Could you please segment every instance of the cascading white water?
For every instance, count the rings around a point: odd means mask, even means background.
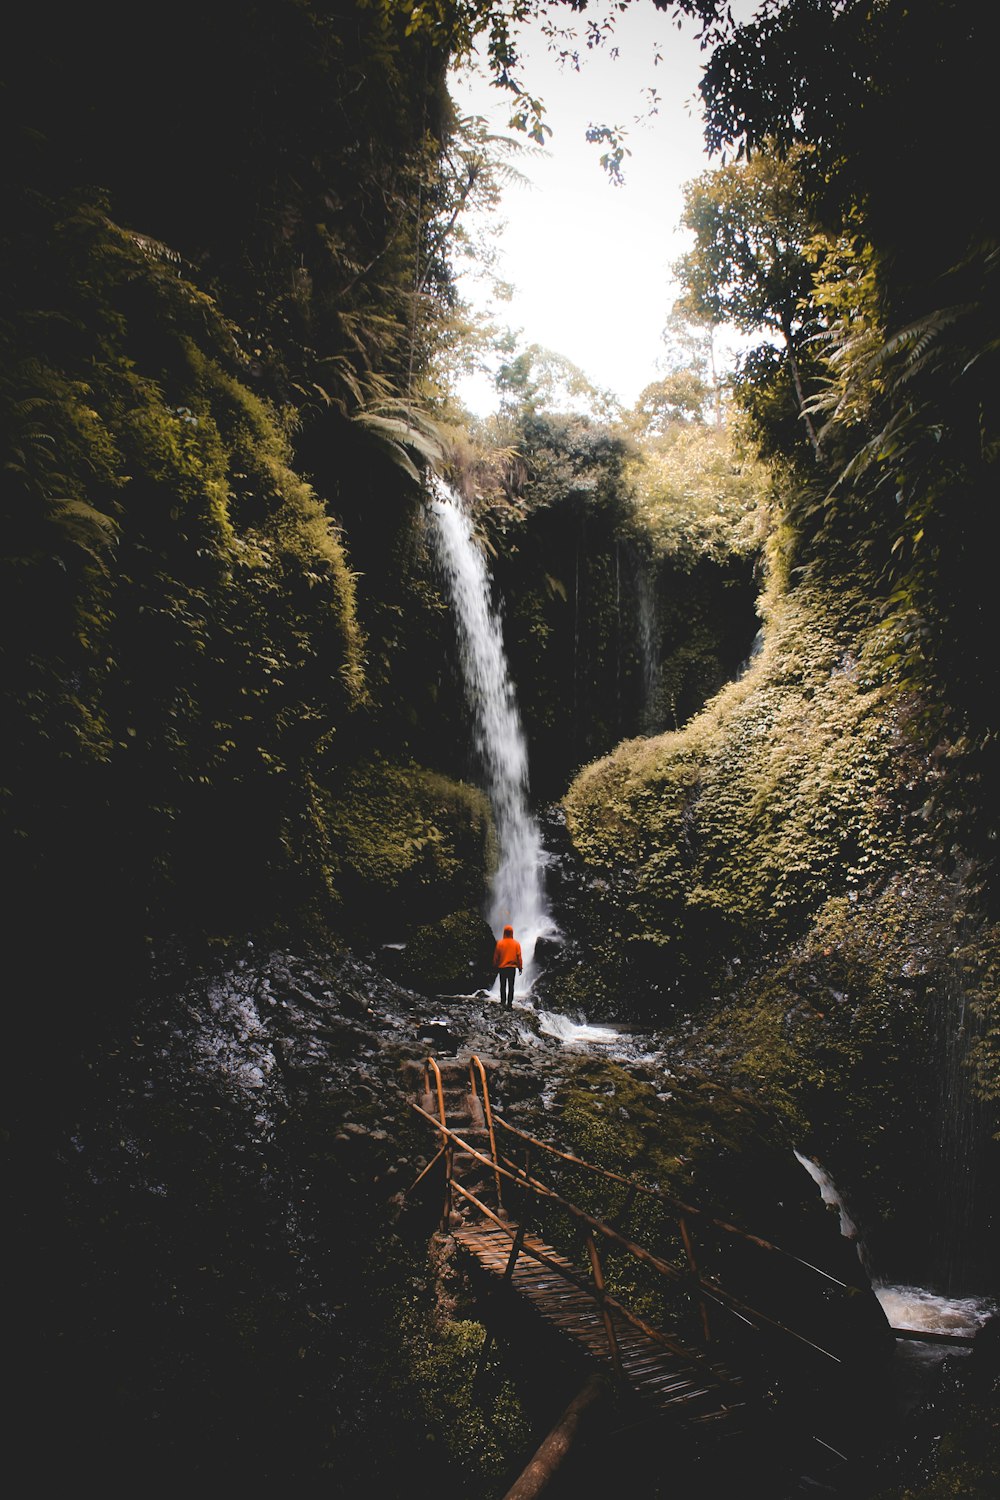
[[[539,1011],[539,1031],[556,1038],[569,1045],[581,1045],[588,1048],[593,1044],[605,1045],[612,1049],[621,1039],[621,1033],[611,1026],[590,1024],[586,1022],[575,1021],[557,1012]]]
[[[867,1266],[867,1258],[862,1244],[859,1240],[857,1228],[850,1216],[829,1174],[816,1159],[807,1157],[796,1149],[792,1153],[809,1174],[819,1189],[824,1203],[838,1212],[841,1235],[855,1243],[861,1260]]]
[[[920,1333],[971,1337],[997,1309],[992,1299],[981,1296],[953,1297],[923,1287],[888,1283],[876,1277],[866,1247],[830,1175],[818,1161],[795,1150],[794,1155],[819,1188],[824,1203],[838,1211],[841,1234],[852,1242],[871,1280],[873,1291],[892,1327]],[[935,1365],[949,1353],[953,1356],[959,1346],[904,1342],[897,1347],[896,1359],[904,1365]],[[912,1403],[920,1397],[917,1388],[908,1397]]]
[[[516,988],[522,993],[530,990],[535,971],[534,954],[538,937],[556,932],[545,898],[542,876],[544,856],[540,831],[530,811],[527,748],[509,674],[500,621],[492,603],[491,582],[481,547],[477,544],[471,519],[451,489],[435,476],[429,505],[438,557],[445,572],[454,604],[465,687],[473,718],[474,742],[483,767],[499,845],[499,863],[492,882],[487,917],[497,937],[509,922],[522,946],[525,971]]]

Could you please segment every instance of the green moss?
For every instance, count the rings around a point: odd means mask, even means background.
[[[978,898],[975,869],[956,854],[963,817],[945,746],[925,750],[926,719],[888,678],[883,627],[859,598],[804,584],[766,599],[766,644],[749,671],[681,732],[628,743],[580,773],[566,797],[567,825],[586,874],[578,931],[587,946],[585,961],[569,974],[565,993],[584,1003],[589,975],[598,976],[590,1013],[640,1015],[661,1023],[680,1012],[695,1013],[700,1029],[689,1038],[689,1054],[708,1057],[729,1083],[752,1092],[799,1143],[814,1141],[874,1235],[919,1235],[913,1152],[937,1158],[941,1083],[935,1058],[952,1040],[958,995],[978,1014],[981,1088],[996,1095],[996,937],[989,920],[973,917]]]
[[[574,846],[587,864],[608,883],[619,963],[647,973],[658,963],[705,988],[717,983],[721,957],[756,957],[802,930],[819,906],[832,897],[867,887],[908,861],[911,833],[904,820],[917,799],[920,754],[908,737],[903,702],[867,670],[865,612],[855,603],[853,614],[806,592],[770,605],[767,643],[751,670],[722,691],[682,732],[628,743],[579,774],[564,801]]]
[[[513,1456],[526,1446],[531,1434],[513,1382],[505,1377],[486,1403],[473,1390],[473,1376],[487,1330],[477,1322],[444,1320],[433,1338],[414,1336],[409,1347],[410,1370],[427,1430],[426,1439],[441,1445],[464,1472],[481,1481],[501,1476],[509,1467]]]
[[[480,912],[468,910],[452,913],[436,922],[417,927],[408,940],[398,976],[414,988],[429,994],[452,993],[469,993],[480,988],[489,988],[494,978],[492,959],[496,937]]]
[[[697,1181],[705,1182],[716,1159],[750,1150],[785,1146],[790,1137],[786,1123],[747,1091],[691,1071],[664,1090],[612,1063],[587,1058],[578,1062],[557,1092],[557,1110],[561,1124],[561,1135],[576,1155],[669,1192],[684,1193]]]
[[[587,419],[534,412],[520,414],[519,459],[502,489],[496,483],[482,519],[496,553],[491,567],[505,602],[505,639],[530,740],[533,788],[543,799],[561,792],[572,771],[640,729],[685,721],[734,673],[755,635],[753,560],[759,545],[752,516],[760,482],[748,466],[738,481],[739,497],[719,494],[711,475],[702,474],[703,490],[661,496],[650,510],[642,487],[657,463],[639,464],[622,428],[608,428]],[[726,439],[703,428],[703,459],[711,450],[719,473],[727,469]]]
[[[863,900],[833,899],[820,908],[806,936],[775,963],[747,980],[743,996],[707,1023],[706,1033],[760,1096],[782,1105],[801,1126],[809,1115],[816,1122],[821,1100],[829,1093],[854,1101],[857,1144],[875,1146],[874,1134],[909,1116],[917,1086],[925,1086],[934,1022],[934,994],[947,983],[957,892],[928,869],[914,869]]]
[[[492,823],[486,798],[477,789],[413,764],[397,765],[378,757],[348,769],[336,787],[320,792],[323,819],[328,833],[333,883],[352,918],[369,923],[374,931],[393,938],[417,923],[481,904],[494,850]]]
[[[7,806],[34,850],[34,868],[77,889],[99,889],[137,941],[165,923],[221,930],[315,904],[327,881],[308,794],[309,776],[332,731],[365,697],[365,671],[355,587],[342,536],[317,492],[293,469],[289,415],[251,391],[239,333],[161,248],[114,225],[99,203],[60,204],[36,194],[23,207],[10,257],[11,284],[0,312],[0,406],[16,457],[5,496],[4,602],[13,651],[3,687],[12,749]],[[30,901],[30,889],[15,863],[11,878]],[[81,929],[93,923],[79,902]]]

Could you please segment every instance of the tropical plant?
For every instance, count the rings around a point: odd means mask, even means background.
[[[802,369],[807,341],[815,329],[810,299],[811,267],[805,250],[813,229],[799,186],[799,166],[805,149],[796,147],[783,158],[765,149],[746,162],[734,163],[706,172],[686,187],[682,225],[694,233],[695,247],[678,260],[673,271],[685,289],[677,305],[680,312],[718,324],[730,324],[744,334],[763,333],[782,343],[799,413],[816,457],[820,458],[820,445],[807,404]]]

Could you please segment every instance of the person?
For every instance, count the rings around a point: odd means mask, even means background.
[[[523,973],[521,944],[515,940],[512,925],[506,925],[503,929],[503,936],[496,944],[494,952],[493,963],[494,969],[498,971],[500,979],[500,1003],[503,1008],[512,1008],[515,970]]]

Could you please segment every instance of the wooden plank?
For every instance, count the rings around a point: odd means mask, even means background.
[[[658,1356],[647,1356],[640,1359],[627,1360],[626,1367],[630,1374],[637,1378],[643,1374],[668,1373],[674,1373],[679,1367],[675,1364],[666,1363]]]
[[[891,1327],[891,1331],[896,1338],[935,1343],[971,1346],[974,1342],[974,1336],[935,1332],[898,1327]]]
[[[715,1389],[701,1383],[689,1372],[661,1372],[649,1372],[642,1377],[638,1377],[634,1383],[635,1389],[652,1393],[667,1393],[673,1391],[690,1391],[698,1389]]]
[[[662,1407],[684,1404],[707,1395],[717,1395],[716,1391],[708,1387],[700,1389],[695,1389],[689,1392],[682,1392],[675,1395],[665,1394],[656,1397],[656,1404]]]
[[[573,1263],[539,1238],[525,1233],[522,1250],[509,1279],[515,1289],[547,1323],[605,1366],[611,1363],[607,1335],[597,1303],[575,1285],[562,1280],[556,1268],[578,1275]],[[617,1313],[611,1319],[620,1347],[623,1377],[639,1399],[661,1411],[687,1407],[709,1399],[717,1404],[707,1413],[691,1413],[701,1421],[710,1416],[721,1421],[731,1409],[721,1399],[721,1391],[706,1383],[704,1374],[684,1365],[682,1361],[636,1329]],[[512,1238],[501,1229],[492,1226],[464,1226],[453,1233],[456,1243],[473,1255],[488,1274],[503,1275],[509,1262]],[[547,1257],[548,1265],[532,1259],[532,1251]]]

